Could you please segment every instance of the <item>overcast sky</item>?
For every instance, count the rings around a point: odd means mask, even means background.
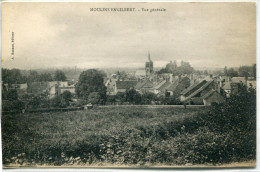
[[[189,61],[193,67],[232,67],[256,63],[256,11],[254,3],[3,3],[2,23],[2,66],[9,68],[33,69],[37,68],[64,67],[100,68],[105,67],[144,67],[144,62],[147,61],[147,53],[150,52],[155,67],[160,67],[164,66],[171,60],[179,60]],[[91,12],[89,8],[97,8],[95,7],[104,8],[135,8],[135,12]],[[165,8],[166,12],[142,12],[142,8],[152,9],[155,8]],[[11,59],[12,35],[14,31],[14,60]]]

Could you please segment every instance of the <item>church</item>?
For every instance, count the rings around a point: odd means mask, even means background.
[[[146,78],[148,78],[152,77],[153,73],[154,73],[153,68],[153,62],[150,57],[150,52],[148,52],[148,62],[145,63],[145,70]]]
[[[150,52],[148,52],[148,60],[149,61],[145,62],[145,68],[140,70],[137,70],[135,74],[135,76],[139,79],[149,79],[149,80],[154,76],[153,61],[152,61],[150,56]]]

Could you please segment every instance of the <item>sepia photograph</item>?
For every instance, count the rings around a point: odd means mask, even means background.
[[[157,168],[252,168],[256,167],[256,10],[256,2],[47,2],[2,2],[1,110],[2,164],[3,168],[44,168],[48,167]]]

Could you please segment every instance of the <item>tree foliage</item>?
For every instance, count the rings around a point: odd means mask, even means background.
[[[195,71],[194,70],[193,67],[192,68],[189,62],[186,62],[182,61],[180,66],[177,66],[177,64],[175,60],[174,63],[171,62],[167,64],[165,68],[163,68],[157,72],[159,73],[157,74],[169,73],[173,73],[171,74],[178,76],[176,75],[186,74],[190,74]]]
[[[101,97],[99,93],[97,92],[91,92],[88,97],[88,102],[92,104],[100,104],[101,102]]]
[[[54,77],[54,80],[57,81],[66,81],[67,77],[66,79],[66,76],[64,72],[60,70],[56,70]]]
[[[104,84],[104,79],[105,75],[103,71],[101,71],[94,69],[90,69],[86,71],[84,71],[80,74],[78,82],[75,87],[77,96],[86,100],[87,100],[89,95],[93,92],[97,92],[100,96],[101,100],[102,98],[101,102],[104,103],[106,98],[106,88]]]
[[[22,75],[20,70],[18,69],[2,69],[2,79],[3,83],[12,84],[18,84],[25,83],[26,81],[26,77]]]

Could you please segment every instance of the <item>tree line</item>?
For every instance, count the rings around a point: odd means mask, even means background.
[[[165,68],[163,68],[157,72],[157,74],[170,73],[171,73],[177,76],[177,75],[186,74],[190,74],[194,72],[194,68],[192,67],[191,66],[189,62],[181,61],[181,62],[180,66],[178,66],[176,61],[172,62],[171,60],[171,62],[167,64]]]
[[[255,80],[256,78],[256,64],[251,65],[253,66],[240,66],[237,71],[235,70],[233,69],[235,68],[227,68],[225,65],[224,71],[224,75],[232,77],[246,77],[246,78],[250,77],[254,77]]]
[[[56,81],[65,81],[67,78],[64,72],[60,70],[56,70],[54,74],[48,73],[43,73],[39,74],[38,72],[34,70],[30,70],[29,72],[25,71],[22,71],[18,69],[2,69],[2,79],[3,83],[8,84],[21,84],[31,82],[37,82]]]

